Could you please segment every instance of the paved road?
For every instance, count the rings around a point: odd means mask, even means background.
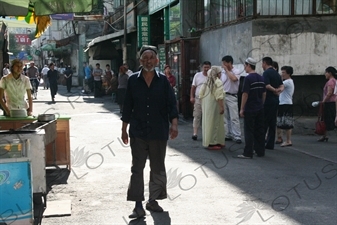
[[[226,142],[226,149],[222,151],[208,151],[201,146],[201,140],[195,141],[191,140],[192,121],[179,121],[179,137],[175,140],[170,140],[168,144],[166,163],[168,180],[168,199],[160,202],[166,212],[149,214],[143,219],[132,221],[127,218],[133,207],[133,202],[126,202],[126,192],[130,175],[131,158],[130,147],[122,145],[119,139],[121,124],[118,106],[108,97],[95,99],[91,96],[81,95],[79,90],[67,95],[64,87],[60,86],[60,94],[55,97],[57,104],[49,104],[50,99],[48,90],[40,90],[38,100],[34,101],[35,114],[46,112],[71,115],[71,128],[72,170],[66,184],[54,185],[48,195],[48,202],[59,200],[70,199],[72,203],[72,216],[43,218],[42,224],[52,225],[59,224],[148,224],[164,225],[169,224],[195,225],[200,224],[278,224],[296,225],[300,224],[311,225],[317,224],[328,225],[336,224],[337,218],[336,210],[337,200],[337,132],[332,133],[328,142],[320,143],[316,142],[317,137],[312,134],[314,118],[297,118],[298,130],[293,137],[293,146],[285,148],[278,147],[274,150],[267,150],[265,158],[239,159],[233,157],[242,152],[243,145]],[[149,168],[147,164],[144,181],[148,181]]]

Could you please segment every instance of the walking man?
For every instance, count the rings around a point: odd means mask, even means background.
[[[42,74],[43,79],[44,83],[43,82],[44,88],[44,89],[48,89],[49,87],[49,81],[47,75],[47,74],[49,70],[48,66],[46,65],[44,65],[44,67],[41,72]]]
[[[207,71],[211,68],[211,64],[209,61],[205,61],[202,65],[202,71],[195,74],[193,80],[190,95],[190,101],[193,105],[194,103],[193,118],[193,133],[192,138],[193,140],[197,140],[198,128],[199,128],[202,115],[201,103],[199,98],[199,94],[201,86],[207,81]]]
[[[73,72],[70,65],[69,64],[66,68],[65,73],[64,71],[64,76],[66,80],[66,85],[68,93],[71,93],[72,82],[72,78]]]
[[[233,59],[231,55],[227,55],[222,58],[223,72],[222,70],[221,79],[223,83],[223,87],[226,94],[225,100],[226,100],[224,117],[225,131],[225,140],[230,141],[228,140],[233,140],[240,145],[242,143],[241,138],[241,133],[239,116],[238,109],[238,94],[240,79],[240,71],[233,67]]]
[[[92,73],[94,81],[94,97],[97,98],[102,96],[102,80],[103,70],[100,68],[100,64],[98,63],[96,63],[96,67],[93,71]]]
[[[266,90],[264,81],[263,77],[255,72],[256,61],[252,58],[248,58],[245,62],[245,70],[248,74],[245,78],[243,86],[243,91],[240,112],[240,116],[244,118],[244,128],[245,144],[244,151],[242,155],[238,155],[238,158],[246,159],[253,158],[253,151],[255,150],[258,157],[263,157],[265,153],[265,148],[264,143],[265,139],[264,132],[264,115],[263,106],[266,96]]]
[[[127,201],[136,201],[135,208],[129,218],[140,218],[145,216],[145,212],[142,205],[144,198],[144,185],[143,172],[147,158],[149,156],[150,164],[149,200],[146,205],[146,209],[155,212],[163,212],[163,210],[158,204],[157,199],[163,199],[167,198],[166,182],[167,183],[165,164],[165,159],[167,140],[170,135],[171,140],[178,136],[178,114],[176,106],[176,100],[172,89],[167,79],[163,74],[156,72],[155,68],[159,61],[156,48],[153,46],[143,46],[140,51],[140,62],[142,69],[128,79],[127,89],[125,97],[123,111],[121,120],[123,121],[121,138],[124,144],[128,144],[130,137],[130,142],[132,158],[131,177],[127,195]],[[129,135],[127,131],[128,124],[130,124]]]
[[[272,66],[273,62],[271,57],[264,57],[262,60],[262,67],[264,71],[263,76],[266,87],[266,99],[264,105],[264,116],[265,114],[264,120],[265,136],[267,135],[265,148],[268,149],[273,150],[275,141],[276,131],[277,113],[279,102],[279,94],[283,91],[284,87],[281,77],[278,73]],[[268,136],[267,134],[268,131]]]

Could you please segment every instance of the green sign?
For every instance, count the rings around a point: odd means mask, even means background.
[[[137,17],[138,25],[137,33],[138,39],[138,46],[140,47],[143,45],[149,45],[150,43],[150,17],[148,16],[139,16]]]
[[[148,6],[149,10],[149,15],[150,15],[164,8],[172,3],[176,1],[177,0],[149,0]]]
[[[165,49],[165,45],[158,45],[158,49],[159,63],[159,68],[161,72],[164,72],[164,68],[166,64],[166,58]]]
[[[96,5],[97,7],[97,1],[99,0],[71,0],[73,1],[65,0],[56,0],[58,1],[52,0],[33,0],[35,13],[37,15],[48,15],[52,14],[73,13],[79,13],[90,12]]]

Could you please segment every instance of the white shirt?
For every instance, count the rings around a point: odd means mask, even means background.
[[[10,72],[8,68],[3,68],[3,76],[8,75]]]
[[[195,86],[196,87],[195,98],[199,98],[199,95],[200,89],[202,85],[202,84],[206,83],[207,80],[207,76],[203,75],[203,73],[201,72],[199,72],[195,74],[193,79],[192,86]]]
[[[47,73],[49,70],[49,68],[48,67],[44,67],[41,72],[43,75],[47,75]]]
[[[238,69],[234,68],[233,68],[231,72],[233,72],[235,76],[236,76],[238,80],[234,82],[228,77],[224,69],[223,69],[221,74],[221,78],[220,78],[223,84],[224,89],[224,93],[225,92],[232,94],[237,94],[239,89],[240,79],[240,71]]]
[[[279,97],[279,105],[289,104],[293,104],[292,98],[294,93],[294,88],[295,90],[294,84],[292,79],[288,79],[283,81],[284,89],[281,93]]]
[[[17,79],[14,78],[12,74],[3,77],[0,81],[0,88],[4,89],[6,104],[8,106],[9,110],[16,109],[26,109],[28,108],[28,104],[25,100],[26,91],[31,88],[31,86],[29,78],[23,75],[22,75]]]
[[[128,70],[126,73],[129,77],[134,73],[129,69]]]

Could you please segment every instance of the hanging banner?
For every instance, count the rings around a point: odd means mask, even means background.
[[[143,45],[149,45],[150,43],[150,17],[148,16],[139,16],[137,17],[138,25],[137,30],[138,42],[138,46],[141,47]]]
[[[75,0],[71,1],[67,0],[40,0],[34,2],[34,6],[35,14],[38,15],[49,15],[53,14],[72,13],[77,13],[90,12],[94,6],[97,6],[97,1],[99,0]]]
[[[74,18],[74,13],[71,13],[67,14],[54,14],[50,16],[52,19],[53,20],[73,20]]]

